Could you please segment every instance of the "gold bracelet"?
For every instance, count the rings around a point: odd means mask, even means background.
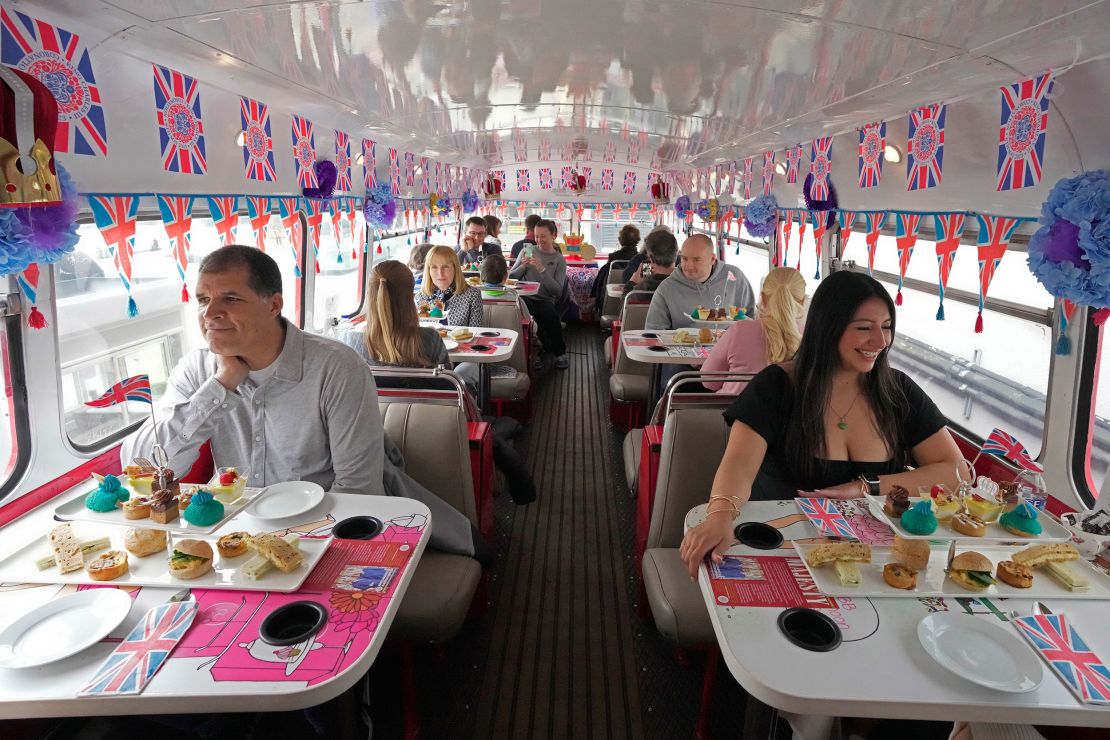
[[[739,506],[743,503],[739,496],[733,496],[725,494],[713,494],[710,496],[710,500],[718,499],[722,499],[729,500],[735,503],[735,505]]]
[[[715,510],[712,510],[708,507],[712,505],[712,500],[708,506],[707,504],[707,515],[726,511],[731,511],[732,515],[735,516],[739,514],[739,508],[734,505],[729,504],[729,508],[725,509],[719,508]]]

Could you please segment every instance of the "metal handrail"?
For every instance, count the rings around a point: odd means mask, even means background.
[[[654,410],[650,421],[653,425],[662,423],[669,411],[673,399],[681,386],[693,385],[703,380],[724,381],[750,381],[756,374],[734,371],[682,371],[672,376],[667,383]],[[721,398],[729,396],[701,393],[697,396]]]
[[[434,368],[418,368],[383,366],[369,368],[375,377],[388,377],[435,380],[445,380],[451,384],[456,397],[456,405],[466,413],[468,419],[480,421],[481,417],[466,388],[465,383],[459,375],[441,365]],[[432,391],[444,391],[448,389],[436,388],[428,388]]]

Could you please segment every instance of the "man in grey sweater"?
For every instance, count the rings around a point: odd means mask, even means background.
[[[652,299],[645,321],[645,328],[651,330],[685,328],[693,325],[691,312],[698,307],[715,308],[734,306],[744,308],[749,316],[753,314],[755,299],[750,283],[738,267],[722,263],[717,258],[712,240],[704,234],[695,234],[685,239],[680,251],[680,268],[658,286]]]
[[[569,366],[560,318],[556,305],[561,299],[566,288],[566,260],[554,245],[558,227],[552,220],[540,220],[535,227],[536,246],[531,249],[526,245],[519,254],[510,274],[513,279],[539,282],[539,290],[536,296],[522,297],[536,323],[539,337],[546,351],[555,356],[554,366],[562,370]]]

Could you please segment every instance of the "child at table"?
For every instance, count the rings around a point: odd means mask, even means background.
[[[485,287],[503,288],[508,277],[508,267],[506,261],[502,255],[489,255],[482,263],[480,267],[480,278]]]

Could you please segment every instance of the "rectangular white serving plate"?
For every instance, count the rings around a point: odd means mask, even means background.
[[[105,525],[119,525],[164,531],[185,533],[189,536],[209,534],[217,529],[230,519],[243,511],[264,489],[247,487],[241,497],[230,504],[224,504],[226,515],[210,526],[202,527],[186,522],[180,512],[177,518],[165,524],[157,522],[150,518],[138,519],[127,519],[121,507],[109,512],[97,512],[85,507],[85,497],[96,488],[91,483],[86,491],[67,502],[60,505],[54,510],[54,518],[61,521],[82,521]],[[182,488],[203,488],[203,485],[191,484],[181,484]],[[133,495],[137,495],[125,484],[124,485]]]
[[[707,342],[698,341],[690,342],[678,342],[674,340],[674,336],[678,330],[653,330],[657,334],[660,342],[665,346],[685,347],[704,346],[712,346],[716,344],[720,337],[715,334],[713,341]],[[692,336],[696,338],[699,330],[696,328],[687,328],[686,331]]]
[[[794,546],[821,592],[830,596],[881,598],[956,597],[979,597],[1081,599],[1093,600],[1110,599],[1110,579],[1083,559],[1066,564],[1087,577],[1090,585],[1085,591],[1070,591],[1041,569],[1033,568],[1034,584],[1028,589],[1016,588],[1000,581],[982,591],[970,591],[948,579],[944,571],[947,560],[947,548],[932,548],[927,569],[918,573],[917,586],[913,589],[897,589],[887,584],[882,578],[883,566],[892,561],[891,548],[884,546],[871,546],[872,562],[858,564],[861,575],[861,585],[853,587],[841,585],[831,564],[815,568],[809,566],[805,556],[817,545],[797,543]],[[957,553],[973,549],[990,559],[994,576],[998,562],[1011,559],[1013,554],[1025,548],[993,545],[973,547],[957,547]]]
[[[873,516],[889,526],[898,535],[905,539],[938,540],[956,540],[968,545],[972,543],[1014,543],[1029,544],[1051,542],[1064,542],[1070,540],[1071,534],[1065,527],[1046,512],[1039,511],[1038,521],[1042,524],[1042,534],[1037,537],[1024,538],[1005,530],[997,521],[987,524],[987,531],[983,537],[971,537],[955,531],[946,520],[939,523],[936,531],[928,535],[915,535],[906,531],[898,519],[892,520],[883,509],[886,496],[866,496],[869,509]],[[921,499],[918,497],[910,497],[911,507]]]
[[[140,558],[128,553],[129,572],[112,581],[97,581],[90,578],[84,569],[60,575],[55,565],[40,571],[35,564],[36,560],[52,553],[45,532],[0,562],[0,583],[33,583],[206,588],[282,592],[295,592],[306,579],[326,550],[331,539],[300,539],[299,548],[304,556],[304,564],[288,574],[273,567],[258,580],[246,579],[239,569],[255,555],[249,549],[246,554],[233,558],[221,558],[216,547],[217,537],[192,537],[208,541],[214,552],[213,571],[193,580],[182,580],[170,576],[168,566],[173,542],[185,536],[170,534],[168,547],[164,551]],[[127,551],[124,545],[125,528],[99,525],[88,522],[74,522],[72,527],[77,539],[81,541],[108,536],[112,547],[84,554],[85,564],[107,550]]]

